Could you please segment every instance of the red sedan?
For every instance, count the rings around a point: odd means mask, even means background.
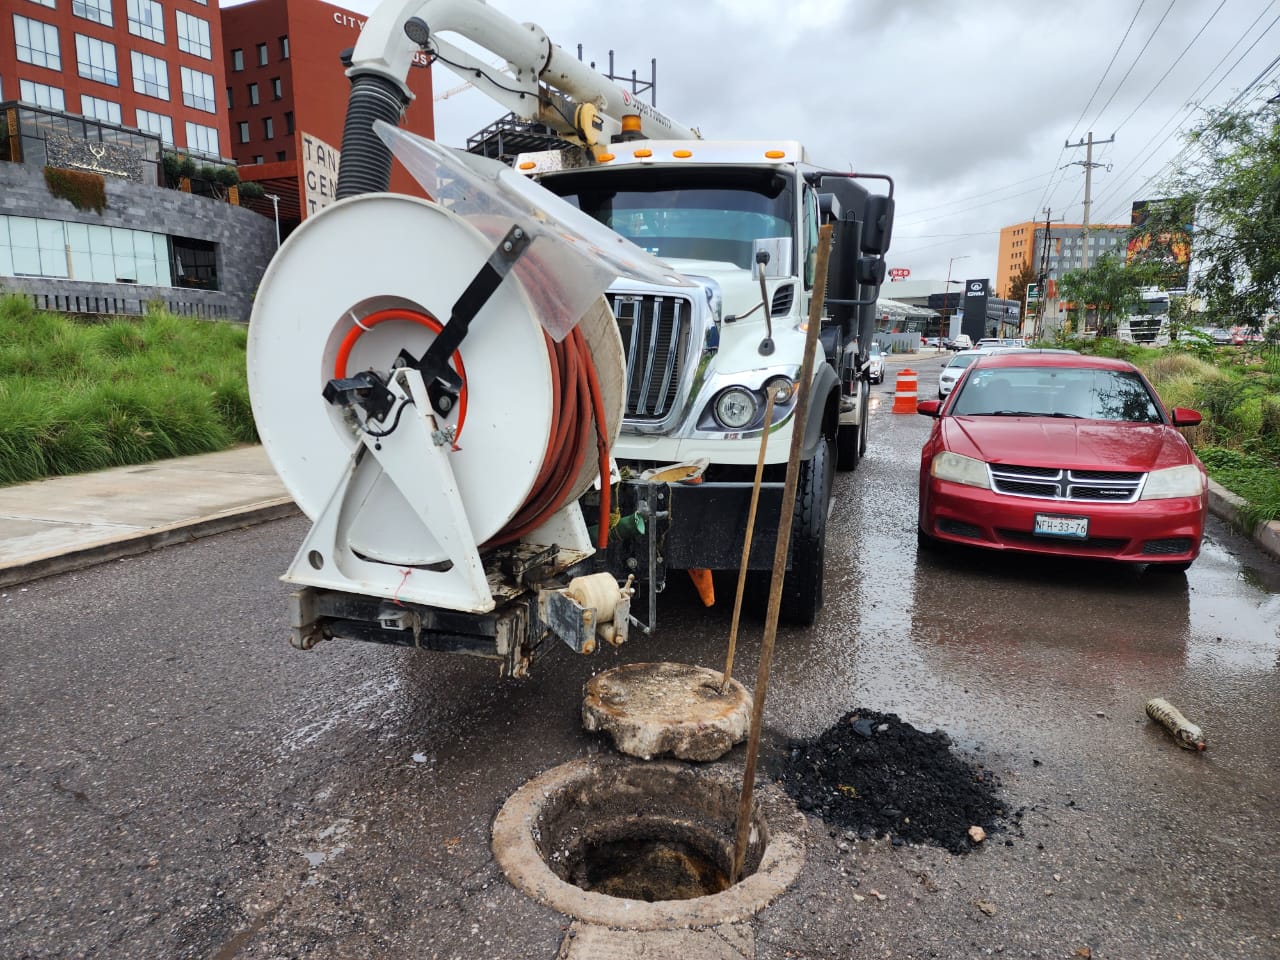
[[[1186,570],[1199,553],[1208,501],[1205,469],[1176,428],[1200,423],[1200,413],[1183,407],[1167,411],[1146,379],[1132,364],[1119,360],[1050,352],[1022,351],[987,356],[974,363],[946,401],[929,400],[918,403],[918,412],[936,419],[922,451],[919,486],[919,530],[922,546],[942,541],[996,549],[1157,564],[1172,570]]]

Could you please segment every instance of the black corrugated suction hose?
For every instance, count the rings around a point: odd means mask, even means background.
[[[344,128],[337,192],[338,199],[373,192],[384,192],[389,188],[392,154],[373,129],[373,122],[380,119],[397,126],[407,102],[398,86],[387,77],[365,74],[353,78]]]

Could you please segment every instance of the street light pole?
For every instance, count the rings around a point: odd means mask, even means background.
[[[278,210],[279,196],[274,194],[266,194],[265,196],[273,202],[273,206],[275,223],[275,232],[277,247],[278,250],[281,244],[280,232],[279,215]]]
[[[970,255],[962,255],[950,258],[948,266],[946,284],[944,287],[943,312],[942,323],[945,324],[947,320],[947,304],[949,296],[949,288],[953,281],[951,279],[952,266],[956,260],[969,258]],[[942,332],[940,327],[939,336],[939,349],[941,349]]]

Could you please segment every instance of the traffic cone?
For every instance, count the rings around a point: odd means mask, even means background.
[[[892,413],[897,414],[913,414],[917,412],[917,378],[916,373],[908,368],[904,368],[898,373],[895,385],[895,398]]]

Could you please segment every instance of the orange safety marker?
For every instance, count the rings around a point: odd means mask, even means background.
[[[715,593],[712,573],[709,569],[701,568],[691,568],[687,571],[705,607],[712,607],[715,602]]]
[[[917,379],[916,372],[908,368],[904,368],[897,376],[895,387],[895,398],[892,413],[897,414],[913,414],[917,412]]]

